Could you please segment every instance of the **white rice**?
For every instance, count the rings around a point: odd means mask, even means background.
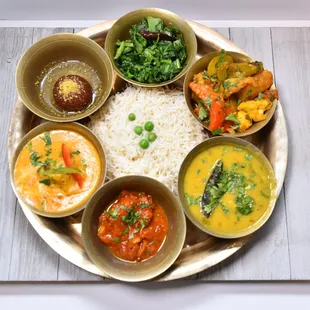
[[[90,128],[101,141],[106,151],[107,163],[107,178],[112,179],[126,175],[142,175],[152,177],[166,184],[173,192],[177,194],[177,179],[180,166],[187,153],[195,146],[206,138],[201,126],[194,118],[188,109],[182,92],[175,89],[171,90],[162,88],[153,89],[129,87],[124,92],[113,95],[100,110],[91,116]],[[134,127],[138,125],[144,127],[145,121],[152,121],[154,125],[153,132],[157,134],[157,139],[145,150],[139,146],[139,142],[142,138],[146,138],[148,132],[144,130],[141,137],[134,133]],[[135,121],[128,121],[128,113],[133,113],[137,116]]]

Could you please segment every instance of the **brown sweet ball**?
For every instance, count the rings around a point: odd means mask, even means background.
[[[67,75],[58,79],[54,86],[53,90],[53,94],[55,102],[58,106],[64,110],[69,111],[79,111],[83,109],[91,103],[92,99],[92,88],[90,84],[83,78],[79,76],[75,75]]]

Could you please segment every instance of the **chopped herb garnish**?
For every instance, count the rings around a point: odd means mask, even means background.
[[[52,152],[52,149],[50,148],[46,151],[45,156],[49,156]]]
[[[122,232],[122,236],[123,236],[129,233],[129,229],[127,228]]]
[[[129,214],[125,216],[121,216],[122,221],[126,223],[126,224],[130,226],[134,224],[140,217],[140,214],[133,211],[133,210],[129,210],[131,211],[127,213]]]
[[[31,154],[33,151],[32,144],[31,141],[28,145],[28,149]]]
[[[235,198],[236,206],[237,211],[243,215],[247,215],[251,213],[253,210],[253,206],[254,202],[253,198],[243,193],[240,194]]]
[[[151,255],[153,253],[151,251],[147,250],[146,253],[147,255]]]
[[[241,99],[238,99],[237,103],[238,105],[243,101]]]
[[[50,186],[51,182],[51,180],[49,179],[43,179],[45,180],[41,180],[38,182],[47,186]]]
[[[252,155],[247,153],[245,156],[245,159],[249,161],[252,160],[253,156]]]
[[[205,102],[208,108],[210,109],[211,105],[211,98],[210,94],[209,94],[206,99]]]
[[[206,163],[206,159],[202,158],[204,159],[201,159],[201,160],[203,164]]]
[[[112,211],[108,210],[106,213],[112,217],[114,219],[118,219],[118,212],[119,210],[116,206]]]
[[[80,153],[80,151],[78,150],[71,153],[74,155],[79,155]]]
[[[243,150],[243,148],[239,147],[234,147],[233,150],[238,152],[242,152]]]
[[[117,243],[118,243],[122,240],[118,237],[114,238],[113,237],[113,241]]]
[[[202,77],[205,79],[209,79],[210,80],[209,76],[207,75],[206,71],[203,71],[202,73]]]
[[[241,165],[241,168],[245,168],[246,166],[245,162],[244,164],[243,162]]]
[[[229,210],[222,202],[220,203],[222,211],[227,215],[229,212]]]
[[[141,209],[146,208],[151,208],[152,206],[152,204],[140,204],[140,207]]]
[[[218,128],[212,131],[213,136],[214,135],[218,135],[222,133],[222,129],[220,128]]]
[[[227,89],[231,87],[236,87],[237,85],[237,83],[235,82],[225,81],[223,82],[223,86],[226,90]]]
[[[185,197],[187,201],[187,202],[189,205],[198,204],[201,202],[201,196],[197,197],[198,198],[195,198],[186,193],[185,192]]]
[[[50,134],[49,132],[45,132],[44,135],[44,136],[45,137],[41,138],[45,143],[45,145],[46,147],[51,145],[52,143],[51,139]]]
[[[200,169],[197,169],[196,172],[197,175],[199,175],[201,171]]]
[[[264,197],[268,199],[270,199],[270,196],[266,194],[262,191],[259,193]]]
[[[141,229],[144,229],[142,228],[146,227],[146,222],[144,220],[140,220]]]
[[[232,125],[234,126],[230,126],[232,130],[235,130],[239,128],[241,126],[239,125]]]
[[[237,124],[240,124],[240,122],[238,118],[233,114],[235,113],[230,113],[225,119],[225,120],[232,121]]]
[[[50,169],[46,170],[42,172],[39,172],[43,175],[47,175],[62,174],[60,175],[69,174],[75,173],[80,174],[82,173],[79,169],[67,167],[56,167],[58,168]]]
[[[203,178],[202,181],[204,184],[208,181],[207,180],[206,178]]]
[[[42,158],[42,156],[38,156],[38,153],[36,152],[32,152],[30,155],[30,159],[31,165],[36,166],[34,167],[38,166],[42,166],[43,164],[43,162],[38,159]]]
[[[248,90],[247,94],[247,98],[250,98],[252,94],[252,90],[250,90],[252,89]]]
[[[203,120],[207,118],[208,117],[208,113],[201,102],[198,102],[199,109],[199,113],[198,118],[201,120]]]

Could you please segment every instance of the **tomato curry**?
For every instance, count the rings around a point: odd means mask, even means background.
[[[98,236],[103,243],[107,245],[112,253],[119,258],[128,261],[137,262],[145,260],[155,255],[160,249],[166,238],[168,230],[168,219],[163,208],[153,201],[152,197],[142,192],[136,192],[123,190],[118,197],[105,212],[101,215],[99,219]]]

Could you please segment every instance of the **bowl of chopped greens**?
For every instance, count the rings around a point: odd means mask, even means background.
[[[147,87],[156,87],[169,84],[177,80],[183,76],[194,62],[197,51],[197,43],[195,33],[186,21],[182,18],[174,13],[162,9],[152,8],[146,8],[131,12],[118,19],[109,31],[105,43],[105,49],[112,62],[114,69],[119,76],[125,80],[135,85]]]

